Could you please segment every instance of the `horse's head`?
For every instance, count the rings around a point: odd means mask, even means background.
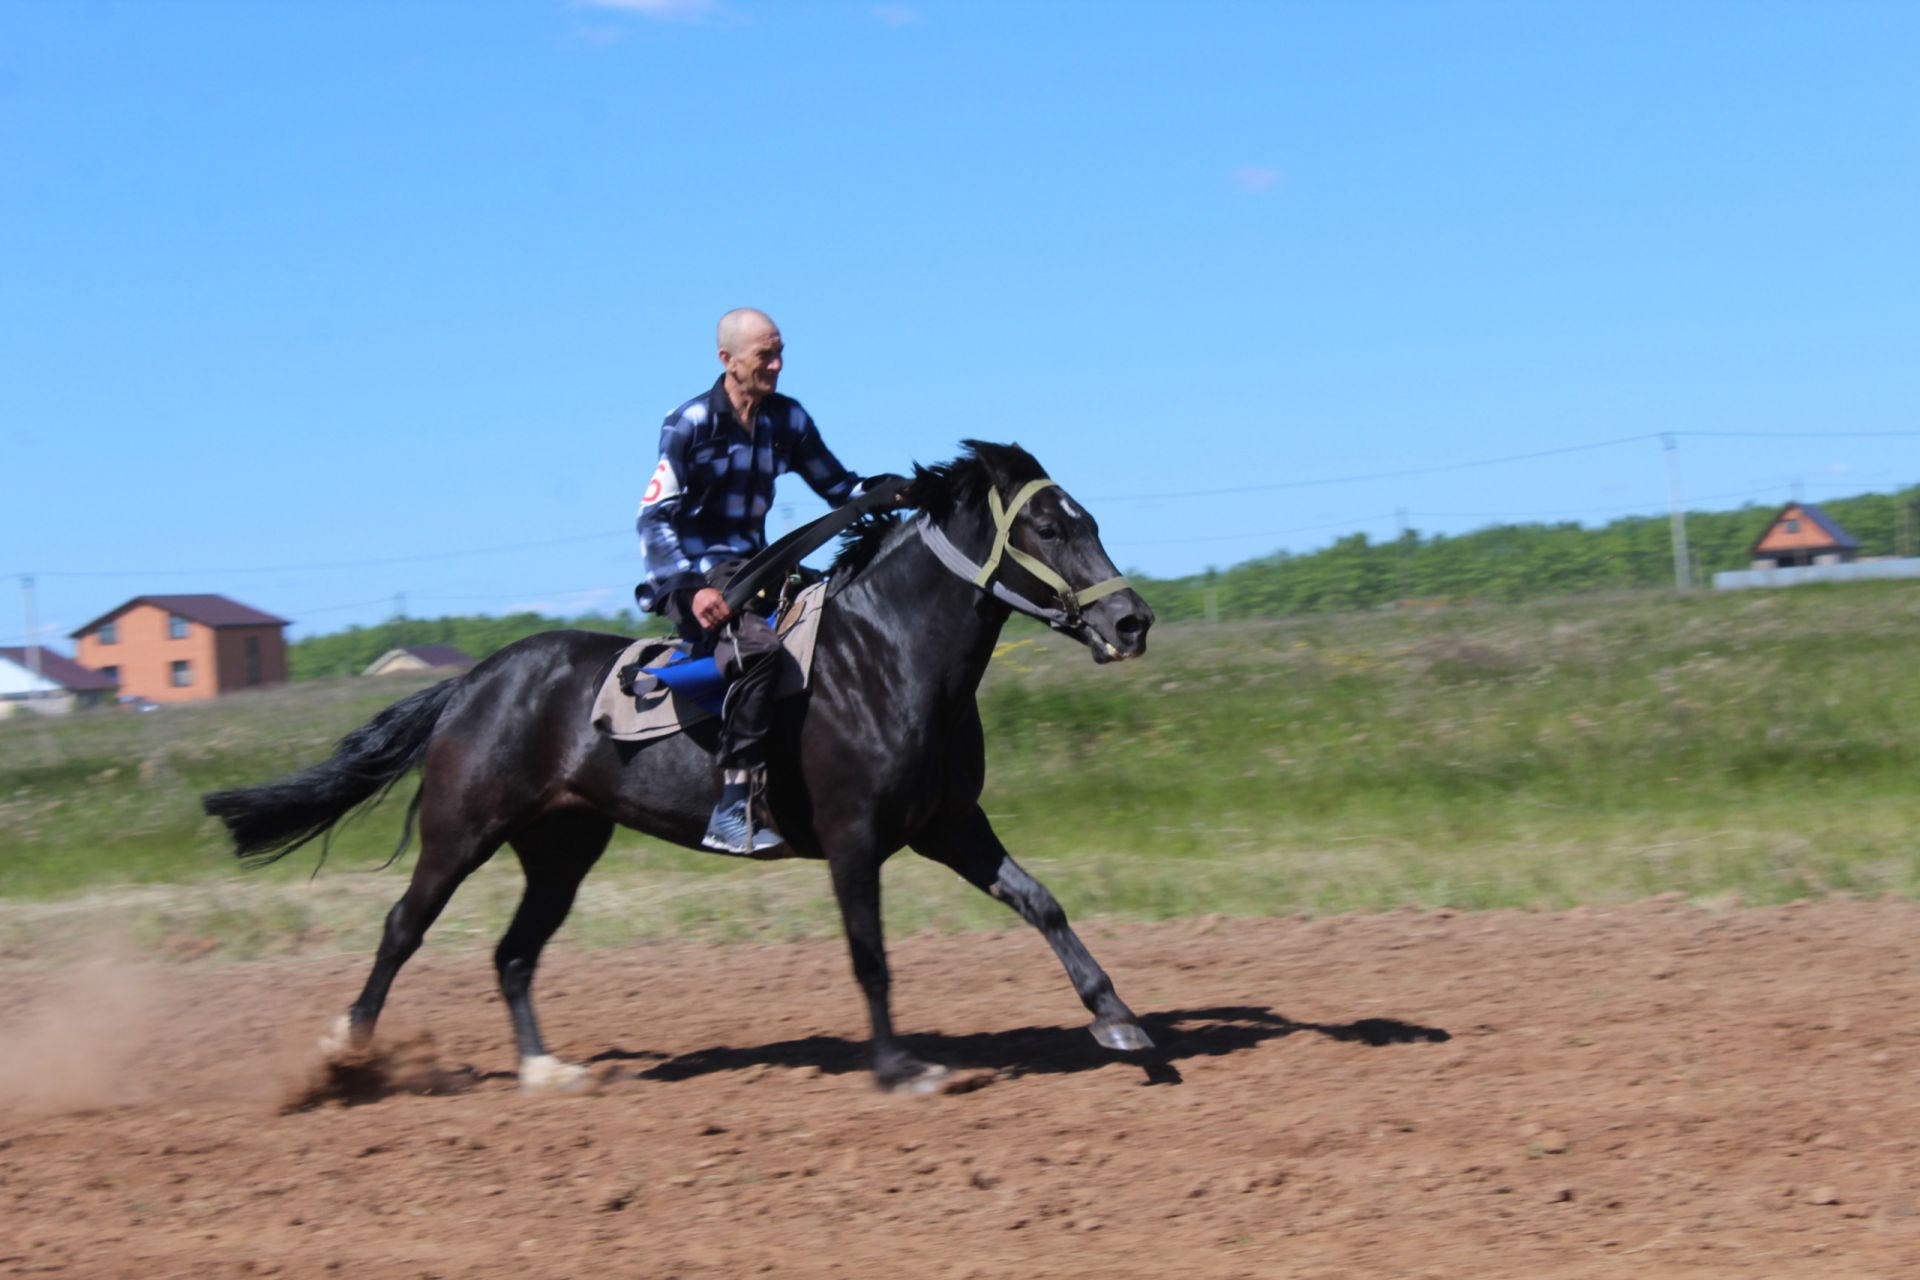
[[[966,456],[941,468],[917,469],[911,497],[927,510],[929,543],[950,567],[1018,610],[1087,645],[1097,663],[1142,655],[1154,616],[1149,606],[1117,571],[1100,541],[1097,521],[1017,445],[998,445],[968,440]]]

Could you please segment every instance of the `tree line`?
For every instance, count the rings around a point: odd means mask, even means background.
[[[1635,516],[1588,528],[1576,522],[1498,524],[1458,535],[1406,533],[1379,543],[1358,532],[1308,554],[1279,553],[1174,579],[1129,574],[1162,620],[1237,620],[1375,608],[1401,600],[1512,602],[1540,597],[1664,587],[1675,581],[1669,523],[1665,516]],[[566,627],[634,635],[666,632],[663,621],[624,610],[559,618],[530,613],[403,619],[302,639],[289,646],[290,676],[297,679],[357,674],[390,648],[448,644],[479,660],[529,634]],[[1920,486],[1888,494],[1866,494],[1819,504],[1861,544],[1861,557],[1912,554],[1920,520]],[[1714,572],[1748,567],[1748,551],[1778,507],[1750,504],[1733,511],[1687,513],[1686,526],[1695,583],[1705,587]]]
[[[552,617],[528,611],[501,616],[465,615],[430,618],[397,618],[371,626],[354,626],[338,632],[302,638],[289,645],[289,677],[294,680],[359,674],[390,649],[437,645],[452,646],[478,661],[526,636],[553,629],[570,628],[635,635],[665,631],[668,627],[656,617],[640,618],[630,609],[607,613],[590,613],[569,617]]]
[[[1591,528],[1575,522],[1498,524],[1458,535],[1422,534],[1412,529],[1389,541],[1375,541],[1358,532],[1308,554],[1280,552],[1223,569],[1168,580],[1131,575],[1160,618],[1171,620],[1235,620],[1375,608],[1401,600],[1512,602],[1548,596],[1656,588],[1675,583],[1669,518],[1662,516],[1635,516]],[[1749,550],[1780,508],[1750,504],[1733,511],[1687,513],[1686,526],[1694,584],[1707,587],[1714,572],[1749,568]],[[1913,554],[1920,486],[1889,494],[1868,494],[1818,504],[1860,543],[1860,557]]]

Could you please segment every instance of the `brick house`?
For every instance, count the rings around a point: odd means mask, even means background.
[[[283,630],[290,622],[216,594],[138,596],[72,633],[80,665],[111,677],[123,693],[161,702],[200,700],[246,688],[281,683],[287,679],[286,645]]]

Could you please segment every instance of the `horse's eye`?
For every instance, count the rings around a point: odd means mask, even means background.
[[[1037,525],[1036,531],[1041,539],[1045,541],[1057,541],[1061,535],[1060,527],[1052,523],[1043,522]]]

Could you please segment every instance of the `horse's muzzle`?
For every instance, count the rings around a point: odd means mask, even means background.
[[[1135,591],[1127,588],[1097,602],[1083,615],[1084,639],[1097,664],[1138,657],[1145,652],[1147,634],[1154,621],[1153,611]]]

